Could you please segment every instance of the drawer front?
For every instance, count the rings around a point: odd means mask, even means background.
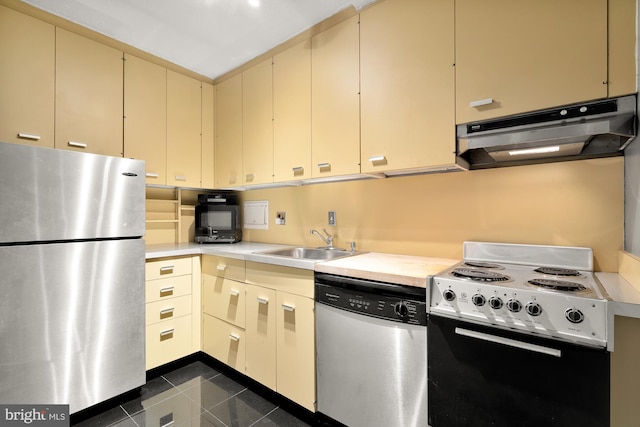
[[[211,316],[207,314],[203,314],[203,351],[211,356],[233,368],[243,373],[245,372],[245,331],[242,329]]]
[[[191,275],[187,275],[185,276],[171,277],[164,279],[152,280],[146,282],[145,293],[147,303],[173,298],[179,296],[187,295],[191,294]]]
[[[241,260],[210,255],[206,255],[202,257],[202,268],[203,274],[215,276],[238,281],[243,282],[245,281],[245,261]]]
[[[178,318],[163,321],[147,326],[146,331],[146,370],[150,369],[175,360],[190,354],[193,352],[192,343],[192,317],[189,315]]]
[[[245,284],[240,282],[208,275],[203,278],[204,283],[203,288],[203,312],[235,325],[241,328],[245,328]]]
[[[145,267],[146,280],[153,280],[163,278],[192,274],[192,261],[190,256],[186,258],[171,258],[149,261],[146,262]]]
[[[263,286],[309,298],[314,298],[314,272],[310,270],[299,269],[268,264],[252,262],[246,262],[246,282],[249,283]]]
[[[148,325],[162,321],[176,318],[192,314],[192,299],[191,295],[185,295],[185,296],[170,298],[146,304],[146,325]]]

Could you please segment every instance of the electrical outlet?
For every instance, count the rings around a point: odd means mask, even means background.
[[[286,212],[278,212],[276,213],[275,224],[278,225],[285,225],[286,223]]]
[[[329,211],[328,214],[328,225],[331,226],[335,226],[336,224],[336,211]]]

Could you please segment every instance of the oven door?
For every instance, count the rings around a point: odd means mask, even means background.
[[[554,340],[432,315],[429,320],[428,350],[428,414],[430,427],[467,426],[565,426],[598,427],[609,426],[609,376],[610,356],[606,350],[590,348]]]

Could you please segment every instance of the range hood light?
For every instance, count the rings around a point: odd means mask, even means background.
[[[541,147],[537,148],[525,149],[513,150],[508,152],[510,156],[526,155],[535,154],[540,154],[558,152],[561,148],[558,146],[549,146],[547,147]]]

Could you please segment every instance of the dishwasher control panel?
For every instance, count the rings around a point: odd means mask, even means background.
[[[315,302],[357,313],[399,322],[420,325],[427,325],[426,294],[424,298],[420,298],[421,291],[415,289],[407,289],[408,287],[401,285],[392,285],[383,289],[373,286],[378,283],[368,282],[355,287],[343,284],[337,284],[321,283],[316,280],[315,289]],[[367,290],[367,284],[372,285]]]

